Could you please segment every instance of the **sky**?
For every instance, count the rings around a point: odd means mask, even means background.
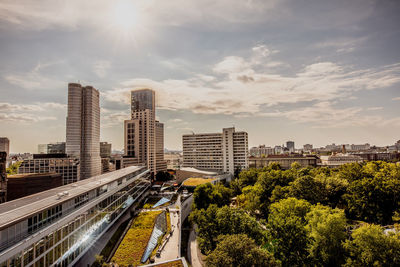
[[[111,142],[114,149],[123,149],[123,121],[130,116],[129,94],[132,89],[151,88],[156,91],[158,119],[165,124],[165,148],[179,150],[182,146],[182,133],[222,132],[222,128],[235,126],[237,131],[248,131],[250,147],[264,144],[268,146],[280,145],[288,140],[294,140],[297,148],[308,142],[316,147],[332,143],[390,145],[400,139],[400,1],[380,0],[244,0],[240,1],[224,0],[118,0],[112,1],[0,0],[0,135],[10,138],[11,152],[37,152],[37,144],[65,141],[67,90],[69,82],[80,82],[83,86],[92,85],[101,92],[101,140]]]

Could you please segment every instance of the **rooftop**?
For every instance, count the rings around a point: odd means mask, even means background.
[[[7,175],[7,179],[25,178],[34,178],[46,176],[59,176],[61,175],[54,172],[52,173],[37,173],[21,174]]]
[[[191,167],[184,167],[179,170],[183,171],[194,172],[207,175],[216,175],[219,173],[217,172],[211,171],[207,171],[198,169]]]
[[[109,183],[131,173],[143,168],[145,167],[133,166],[100,175],[73,183],[38,193],[0,204],[0,229],[4,228],[4,226],[11,224],[25,218],[30,214],[34,214],[40,211],[58,204],[60,204],[84,193]],[[68,192],[68,195],[60,199],[59,200],[58,193]]]

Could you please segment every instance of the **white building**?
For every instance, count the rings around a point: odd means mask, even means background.
[[[257,147],[252,147],[250,150],[250,155],[256,157],[260,157],[264,155],[267,156],[267,155],[271,155],[275,154],[275,152],[274,148],[270,147],[266,147],[265,145],[260,145]]]
[[[235,132],[235,127],[230,128],[224,128],[222,133],[213,133],[195,134],[183,135],[183,167],[192,167],[200,169],[212,170],[234,174],[235,170],[248,168],[248,136],[247,132]]]
[[[66,135],[66,151],[69,156],[80,160],[80,178],[84,179],[101,174],[100,141],[100,116],[99,91],[90,86],[83,87],[79,84],[75,83],[70,83],[68,86],[68,109]]]
[[[363,162],[363,158],[359,156],[349,154],[345,154],[339,153],[338,154],[327,156],[320,156],[321,162],[320,166],[333,167],[338,167],[345,164],[350,163],[361,163]]]

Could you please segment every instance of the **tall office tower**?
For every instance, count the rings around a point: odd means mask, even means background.
[[[287,141],[286,143],[286,147],[287,147],[290,153],[294,153],[295,151],[295,143],[292,141]]]
[[[0,204],[6,202],[7,200],[7,181],[6,164],[7,156],[6,152],[2,151],[0,151]]]
[[[6,137],[0,137],[0,152],[4,152],[8,153],[6,155],[6,165],[8,168],[9,160],[9,143],[10,143],[8,138]]]
[[[125,166],[140,164],[146,165],[150,170],[153,173],[166,170],[166,165],[164,159],[163,154],[159,153],[157,155],[157,148],[163,151],[163,124],[158,122],[156,124],[155,115],[155,92],[150,89],[143,89],[139,90],[131,91],[131,120],[127,120],[124,122],[125,138],[124,142],[125,154],[123,161]]]
[[[80,84],[74,83],[70,83],[68,86],[68,110],[66,136],[66,153],[71,157],[80,159],[80,179],[84,179],[101,174],[100,141],[100,116],[99,91],[91,86],[82,87]]]
[[[195,134],[183,135],[183,167],[192,167],[201,169],[219,171],[234,174],[235,170],[248,168],[248,136],[247,132],[235,132],[235,127],[230,128],[224,128],[222,133],[213,133]]]
[[[162,171],[167,170],[167,164],[165,159],[164,161],[164,124],[159,122],[160,121],[155,121],[155,140],[156,148],[155,146],[156,154],[156,170],[158,171]]]

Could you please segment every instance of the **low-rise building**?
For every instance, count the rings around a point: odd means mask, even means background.
[[[9,175],[7,178],[7,201],[9,201],[27,196],[58,187],[63,185],[63,180],[61,175],[56,173],[44,173],[40,174],[23,174]]]
[[[363,162],[363,158],[359,156],[355,155],[339,153],[338,154],[334,154],[329,156],[320,156],[321,162],[320,166],[333,167],[338,167],[345,164],[350,163],[361,163]]]
[[[313,167],[317,166],[318,158],[317,156],[311,155],[304,156],[302,155],[268,155],[270,156],[262,157],[250,157],[249,160],[249,167],[252,168],[260,168],[267,167],[269,164],[274,163],[278,163],[281,167],[283,169],[289,169],[293,163],[297,162],[298,163],[303,167],[309,167],[309,166]]]
[[[75,182],[80,180],[80,170],[79,165],[80,163],[78,159],[69,158],[64,154],[34,154],[33,159],[27,159],[22,162],[18,169],[18,174],[43,173],[56,173],[61,174],[63,180],[63,184],[67,184]]]

